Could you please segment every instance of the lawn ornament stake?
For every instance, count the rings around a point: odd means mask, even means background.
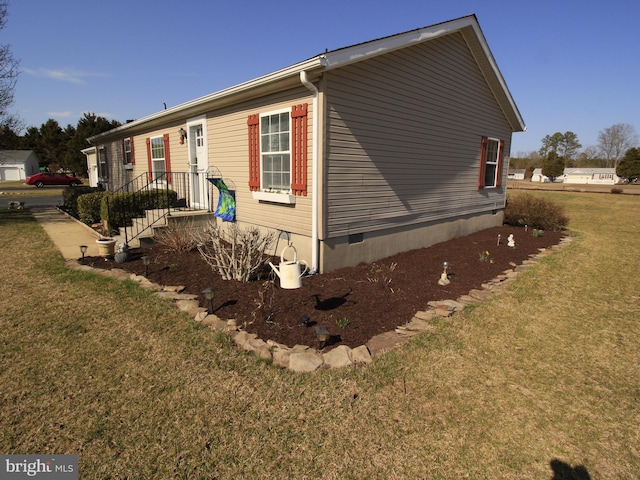
[[[439,285],[444,286],[448,285],[450,282],[447,271],[449,265],[447,261],[443,262],[443,273],[442,273],[438,282]]]

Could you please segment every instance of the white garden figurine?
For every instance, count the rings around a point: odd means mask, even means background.
[[[508,237],[508,244],[507,242],[508,247],[515,248],[515,242],[513,234],[510,234]]]

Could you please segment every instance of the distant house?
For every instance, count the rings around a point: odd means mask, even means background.
[[[36,154],[30,150],[4,150],[0,152],[0,181],[19,181],[26,180],[27,177],[36,173],[39,171],[39,160]]]
[[[563,177],[563,182],[571,184],[609,184],[611,185],[619,183],[620,178],[616,175],[615,168],[566,168]]]
[[[550,178],[546,176],[542,175],[542,168],[535,168],[532,173],[531,182],[540,182],[545,183],[550,182]]]
[[[525,179],[526,169],[513,169],[515,170],[509,170],[507,178],[511,180],[523,180]]]
[[[234,222],[279,231],[297,248],[298,258],[306,260],[317,273],[371,261],[501,224],[506,197],[507,166],[513,132],[521,132],[526,127],[474,15],[323,53],[278,71],[134,121],[87,139],[95,150],[84,150],[102,184],[113,192],[135,179],[180,190],[179,195],[186,206],[212,209],[215,197],[230,194],[235,206]],[[216,182],[216,189],[202,178]]]
[[[615,168],[565,168],[563,175],[555,179],[556,183],[579,184],[617,184],[621,179],[615,174]],[[535,168],[531,180],[533,182],[543,182],[545,183],[550,181],[549,177],[543,176],[541,168]]]

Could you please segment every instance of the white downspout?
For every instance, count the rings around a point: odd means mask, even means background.
[[[318,100],[318,89],[308,80],[306,71],[302,70],[300,74],[301,83],[313,93],[313,112],[312,143],[312,187],[313,191],[312,198],[312,266],[309,273],[312,274],[318,273],[319,256],[318,213],[318,184],[319,186],[318,171],[319,167],[318,162],[318,140],[319,123]]]

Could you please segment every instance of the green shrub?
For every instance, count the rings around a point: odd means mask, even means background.
[[[78,215],[78,199],[80,196],[101,191],[103,190],[98,187],[76,186],[78,187],[66,187],[63,191],[63,205],[69,212],[71,214],[77,217]]]
[[[107,192],[101,191],[95,191],[92,193],[87,193],[78,197],[77,200],[77,218],[84,223],[90,225],[99,222],[101,218],[101,203],[103,196],[107,195]]]
[[[567,225],[568,219],[564,213],[564,209],[559,205],[549,200],[532,196],[527,194],[523,194],[515,196],[508,195],[507,204],[504,214],[504,223],[509,225],[518,226],[527,226],[531,228],[546,230],[557,230],[561,229]]]
[[[170,190],[150,190],[130,193],[118,193],[105,195],[102,199],[100,209],[100,217],[104,227],[114,231],[121,227],[132,225],[131,218],[144,217],[146,210],[161,208],[175,207],[177,204],[177,192]]]

